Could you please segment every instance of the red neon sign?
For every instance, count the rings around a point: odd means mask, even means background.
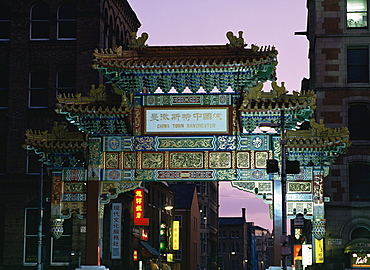
[[[134,192],[134,201],[133,205],[134,209],[134,225],[141,226],[148,226],[149,224],[149,219],[145,218],[144,217],[144,190],[142,189],[135,189]]]

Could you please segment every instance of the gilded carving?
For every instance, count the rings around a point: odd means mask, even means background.
[[[237,155],[237,167],[240,168],[250,168],[250,153],[248,152],[238,152]]]
[[[127,169],[132,169],[136,168],[136,154],[134,153],[124,153],[124,168]]]
[[[65,138],[65,134],[67,131],[67,123],[66,121],[62,121],[58,126],[58,122],[56,121],[55,120],[54,125],[52,128],[52,132],[56,137],[57,138]]]
[[[256,164],[255,165],[256,168],[266,168],[266,161],[268,158],[268,152],[255,152],[256,159],[255,160]]]
[[[119,168],[119,153],[106,153],[106,168],[109,169],[115,169]]]
[[[230,168],[231,166],[231,153],[229,152],[210,152],[210,156],[209,160],[210,168]]]
[[[188,148],[213,148],[212,142],[214,138],[193,138],[189,139],[183,138],[159,138],[159,148],[169,148],[173,149],[174,148],[183,148],[181,149]]]
[[[232,181],[236,179],[237,177],[237,171],[234,169],[221,169],[216,171],[216,177],[218,181]]]
[[[163,154],[161,153],[143,153],[142,158],[143,158],[142,162],[143,166],[141,167],[149,169],[163,168]]]
[[[311,183],[309,182],[288,182],[288,192],[311,192]]]
[[[100,101],[102,100],[104,95],[105,95],[105,86],[102,84],[101,83],[97,89],[95,86],[96,85],[91,85],[91,88],[89,92],[89,96],[94,98],[96,101]]]
[[[170,168],[203,168],[203,153],[199,152],[200,153],[189,153],[185,152],[179,153],[175,152],[177,153],[171,153],[170,156]]]
[[[85,188],[86,187],[85,183],[81,182],[75,182],[77,183],[69,182],[64,182],[64,192],[67,193],[85,192],[86,191]]]
[[[140,181],[155,181],[154,174],[153,170],[136,170],[135,173],[135,180]]]

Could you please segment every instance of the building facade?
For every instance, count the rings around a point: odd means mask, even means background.
[[[25,131],[31,128],[43,130],[49,129],[55,124],[59,124],[64,120],[64,116],[56,115],[54,110],[57,95],[80,92],[87,94],[92,84],[97,85],[103,82],[103,77],[91,68],[91,56],[95,48],[106,48],[118,45],[126,46],[131,40],[131,33],[137,31],[141,24],[127,1],[25,1],[1,0],[0,5],[0,124],[1,128],[0,135],[0,182],[0,269],[27,269],[37,264],[37,234],[40,200],[40,181],[44,182],[43,191],[44,220],[43,225],[43,259],[45,270],[55,266],[59,269],[68,269],[69,264],[78,265],[80,260],[84,264],[85,220],[74,216],[66,221],[64,235],[57,242],[50,237],[50,177],[44,167],[44,173],[40,174],[41,164],[32,152],[23,149]],[[75,242],[70,241],[73,234]]]
[[[195,185],[183,184],[171,184],[170,187],[175,194],[175,205],[174,220],[179,221],[180,232],[179,249],[174,250],[174,262],[173,269],[181,269],[198,270],[200,267],[200,223],[199,221],[200,217],[198,199]]]
[[[250,245],[250,241],[248,241],[247,230],[247,226],[245,212],[245,208],[242,208],[242,217],[219,217],[219,249],[220,265],[220,269],[225,270],[243,270],[248,269],[248,256],[247,258],[248,250],[247,250]]]
[[[369,26],[369,0],[307,0],[308,14],[308,28],[306,33],[309,44],[310,77],[309,82],[309,89],[316,91],[317,98],[316,121],[323,120],[327,127],[333,128],[343,126],[349,127],[351,146],[348,150],[346,155],[341,157],[331,168],[329,176],[325,178],[325,195],[330,201],[325,204],[326,228],[324,256],[324,261],[314,265],[311,269],[353,269],[370,267],[368,256],[370,249],[370,196],[368,191],[370,187],[370,104],[369,91],[370,87],[369,58],[370,31]]]

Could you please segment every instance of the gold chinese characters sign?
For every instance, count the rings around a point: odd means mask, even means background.
[[[148,107],[144,108],[144,121],[145,125],[144,130],[144,134],[172,134],[176,133],[189,134],[229,134],[230,130],[230,114],[228,106],[222,106],[218,107],[198,107],[164,108]]]

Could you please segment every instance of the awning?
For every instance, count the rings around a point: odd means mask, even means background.
[[[344,253],[354,253],[352,252],[361,253],[366,253],[370,252],[370,239],[366,238],[358,238],[351,241],[345,246]]]
[[[159,254],[157,250],[147,243],[145,242],[141,242],[141,244],[147,251],[154,256],[158,256]]]

